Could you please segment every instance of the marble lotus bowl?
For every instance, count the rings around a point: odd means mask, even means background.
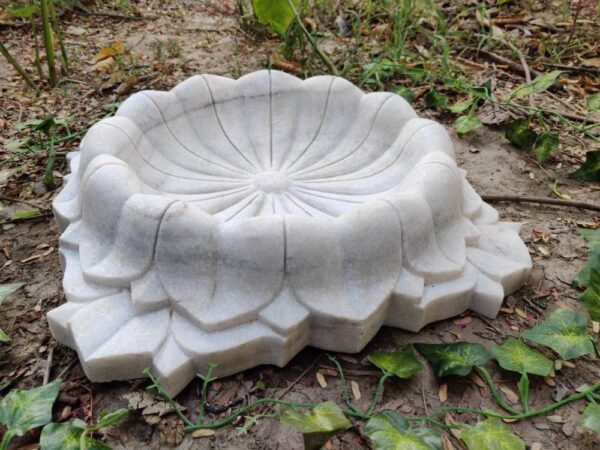
[[[70,154],[71,176],[53,206],[62,234],[59,240],[67,302],[47,315],[55,339],[77,350],[86,375],[94,381],[136,378],[149,366],[171,393],[177,393],[210,363],[217,363],[216,375],[227,375],[261,364],[284,365],[307,344],[330,351],[357,352],[365,346],[383,324],[416,332],[430,322],[454,316],[468,309],[494,318],[505,295],[521,287],[532,265],[528,252],[518,235],[519,225],[498,221],[497,211],[483,202],[456,166],[451,139],[441,124],[419,118],[402,97],[388,93],[365,93],[343,78],[319,76],[304,81],[278,71],[258,71],[236,80],[210,75],[194,76],[167,92],[143,91],[126,99],[114,117],[100,121],[88,131],[78,151]]]

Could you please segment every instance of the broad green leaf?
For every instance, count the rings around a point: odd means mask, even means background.
[[[370,418],[362,431],[370,441],[375,450],[441,450],[441,439],[438,433],[430,428],[422,427],[410,428],[406,419],[395,411],[385,410]]]
[[[52,406],[58,394],[62,380],[57,380],[44,386],[27,390],[11,390],[0,402],[0,423],[6,425],[7,431],[14,435],[21,436],[31,429],[45,425],[52,419]]]
[[[588,97],[587,102],[587,107],[588,113],[592,113],[596,111],[600,110],[600,92],[598,92]]]
[[[461,113],[465,111],[470,108],[474,101],[473,97],[468,99],[457,103],[456,103],[448,108],[450,112],[457,113]]]
[[[448,102],[447,96],[441,93],[434,89],[433,89],[428,92],[425,99],[427,106],[439,109],[447,109],[447,100]]]
[[[587,323],[585,316],[569,310],[563,309],[557,309],[550,317],[540,324],[526,331],[522,335],[524,338],[550,348],[558,353],[563,360],[569,360],[593,352],[594,348],[586,327]]]
[[[592,266],[590,274],[589,283],[585,292],[581,295],[580,299],[586,308],[592,320],[596,321],[600,321],[600,258],[597,258],[594,266]]]
[[[491,348],[491,351],[497,360],[499,364],[503,369],[520,373],[528,373],[543,376],[547,376],[551,373],[553,366],[553,362],[549,359],[539,352],[529,347],[517,339],[510,337],[502,345]]]
[[[299,430],[303,435],[306,450],[317,450],[329,440],[334,435],[338,432],[349,428],[351,424],[345,416],[341,409],[332,401],[317,404],[312,411],[304,413],[291,409],[286,410],[282,415],[280,421]]]
[[[525,443],[517,436],[511,432],[509,428],[497,419],[488,419],[479,423],[462,432],[461,437],[469,450],[525,450]]]
[[[528,151],[532,149],[538,137],[537,133],[529,128],[529,121],[526,119],[518,119],[507,124],[505,128],[505,136],[513,145],[522,150]]]
[[[24,285],[24,283],[14,283],[12,284],[4,284],[0,285],[0,306],[7,297]],[[2,330],[0,328],[0,342],[6,343],[10,341],[10,337]]]
[[[580,228],[579,231],[582,236],[587,240],[591,248],[591,249],[588,255],[588,260],[585,266],[581,268],[576,277],[572,283],[573,287],[589,286],[590,276],[593,265],[600,269],[600,229],[592,230]]]
[[[548,73],[540,75],[533,80],[529,83],[522,86],[518,87],[508,94],[507,98],[510,99],[516,97],[520,97],[527,96],[534,93],[539,93],[544,91],[554,84],[559,75],[563,72],[559,71],[553,71]]]
[[[583,426],[599,434],[600,434],[600,405],[594,403],[590,403],[585,409],[582,415],[581,421]]]
[[[396,87],[395,92],[396,94],[402,96],[406,101],[410,103],[414,100],[415,96],[414,92],[409,88],[404,86],[401,86],[397,88]]]
[[[600,149],[595,151],[590,151],[586,153],[586,160],[584,164],[576,171],[571,174],[572,177],[578,179],[582,181],[591,181],[600,182]]]
[[[558,148],[559,144],[559,136],[557,132],[542,132],[538,137],[535,143],[534,148],[537,157],[537,161],[541,164],[549,157],[552,152]]]
[[[469,374],[474,367],[486,364],[492,358],[482,345],[478,344],[463,342],[457,342],[449,344],[415,344],[416,349],[432,364],[437,376],[456,375],[464,376]]]
[[[11,220],[20,220],[27,219],[41,215],[40,210],[36,209],[32,209],[30,210],[23,210],[14,212],[11,216]]]
[[[374,352],[368,355],[368,360],[385,372],[391,373],[400,378],[409,378],[415,373],[423,368],[422,364],[416,359],[412,346],[407,345],[395,352]]]
[[[282,36],[283,36],[294,18],[294,13],[288,1],[289,0],[253,0],[253,4],[254,12],[259,22],[260,23],[269,27],[269,31],[274,32]],[[297,10],[301,0],[291,0]]]
[[[483,125],[480,119],[475,116],[469,115],[464,115],[457,118],[454,123],[453,126],[459,135],[465,134],[470,132],[476,129],[481,127]]]
[[[40,446],[41,450],[81,450],[81,436],[85,428],[85,423],[79,419],[74,419],[66,423],[48,423],[42,430],[40,438]],[[88,450],[109,450],[111,448],[92,438],[85,436],[85,443]]]

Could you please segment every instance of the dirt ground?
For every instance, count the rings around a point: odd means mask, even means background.
[[[22,93],[22,83],[4,62],[0,63],[0,130],[52,110],[80,125],[104,114],[101,106],[124,99],[113,87],[101,88],[110,77],[90,71],[91,60],[99,49],[121,39],[140,65],[162,64],[160,71],[144,75],[133,90],[144,88],[166,89],[193,73],[214,73],[234,77],[264,67],[268,55],[279,42],[267,39],[257,41],[238,26],[233,1],[205,1],[147,2],[143,14],[160,16],[156,20],[122,21],[83,15],[69,18],[65,34],[75,62],[87,76],[61,86],[62,95],[44,94],[36,101]],[[88,420],[102,412],[129,405],[123,394],[143,394],[148,380],[94,384],[85,379],[74,352],[52,341],[44,314],[64,301],[61,285],[62,274],[57,255],[58,232],[50,213],[34,219],[4,223],[0,236],[0,283],[26,282],[25,286],[1,306],[0,327],[13,338],[9,345],[0,346],[0,389],[4,395],[12,388],[29,388],[39,385],[48,369],[51,379],[60,376],[65,383],[55,408],[56,418],[79,417]],[[416,334],[384,327],[361,354],[342,357],[341,362],[349,379],[358,382],[362,396],[357,405],[365,408],[372,397],[377,380],[373,367],[366,362],[366,355],[373,350],[391,350],[407,343],[469,341],[489,347],[511,336],[516,337],[561,305],[583,312],[570,283],[585,260],[588,248],[576,228],[598,224],[599,215],[580,209],[520,203],[496,203],[502,219],[524,223],[521,234],[533,257],[534,268],[526,286],[506,299],[503,311],[493,322],[468,312],[463,317],[434,323]],[[559,179],[559,190],[577,200],[600,203],[600,185],[568,179],[570,168],[559,162],[539,166],[531,156],[512,147],[499,131],[486,126],[461,139],[452,132],[459,165],[468,171],[468,179],[480,194],[549,196],[554,182]],[[243,435],[233,425],[218,429],[212,437],[196,438],[182,433],[183,423],[172,414],[145,417],[137,410],[122,424],[103,436],[106,443],[115,449],[295,449],[302,448],[301,434],[273,419],[264,419]],[[284,368],[262,366],[216,382],[209,391],[209,404],[225,408],[232,400],[255,397],[257,384],[265,387],[263,395],[275,397],[291,386],[285,396],[286,400],[316,402],[332,400],[342,403],[340,383],[323,351],[307,347]],[[448,383],[448,404],[495,409],[493,398],[477,378],[451,378],[436,380],[430,368],[407,381],[389,380],[378,409],[394,409],[408,416],[421,415],[440,405],[439,383]],[[542,416],[510,426],[529,445],[538,441],[544,450],[573,450],[598,449],[598,439],[578,426],[583,402],[575,402],[556,411],[562,420],[553,422]],[[552,380],[533,378],[530,397],[535,408],[600,379],[600,365],[591,355],[578,359],[573,367],[563,367]],[[0,195],[23,198],[23,189],[31,194],[34,204],[48,208],[56,192],[46,192],[40,181],[45,156],[32,154],[20,174],[0,182]],[[332,439],[327,449],[354,449],[369,448],[357,427]],[[190,411],[198,408],[199,382],[192,382],[176,399]],[[0,39],[11,42],[30,39],[23,27],[0,28]],[[493,370],[494,381],[515,391],[517,378]],[[164,59],[156,64],[156,40],[179,42],[178,52],[166,43]],[[31,208],[26,204],[5,202],[4,217],[18,210]],[[36,442],[36,436],[30,434],[13,443],[14,449]],[[323,389],[314,378],[317,369],[326,375],[327,387]],[[62,153],[56,169],[59,175],[68,173]],[[452,434],[445,434],[455,449],[465,448]],[[454,420],[473,424],[476,418],[455,414]],[[548,243],[537,240],[541,232],[551,237]]]

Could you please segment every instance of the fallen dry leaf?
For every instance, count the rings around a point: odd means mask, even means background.
[[[197,429],[190,434],[194,438],[198,438],[209,437],[215,435],[215,430],[209,429]]]
[[[351,380],[350,383],[353,396],[355,399],[356,400],[360,400],[361,398],[361,393],[360,388],[358,384],[355,380]]]
[[[446,401],[447,401],[448,396],[447,395],[448,389],[448,385],[445,383],[444,383],[440,385],[438,394],[439,396],[440,402],[443,403]]]
[[[326,387],[327,389],[327,382],[324,375],[320,372],[316,372],[316,377],[317,381],[321,388],[325,389]]]
[[[518,404],[519,402],[519,398],[517,394],[512,390],[508,387],[504,385],[500,385],[499,387],[501,391],[505,394],[509,402],[513,404]]]
[[[93,59],[93,63],[97,63],[110,57],[114,57],[123,53],[125,49],[125,44],[121,41],[116,41],[108,46],[103,48],[95,55]]]

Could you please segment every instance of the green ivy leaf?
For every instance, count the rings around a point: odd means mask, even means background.
[[[51,421],[52,417],[52,406],[60,390],[61,380],[57,380],[46,385],[28,390],[11,390],[0,402],[0,423],[6,425],[7,429],[6,433],[12,436],[22,436],[31,429],[45,425]]]
[[[478,117],[470,115],[464,115],[457,118],[454,123],[453,126],[459,135],[462,135],[470,132],[476,129],[481,127],[483,125],[481,121]]]
[[[410,428],[408,423],[404,417],[396,412],[388,409],[377,414],[369,419],[363,430],[364,434],[367,436],[375,450],[441,450],[441,439],[438,433],[430,428],[422,427]]]
[[[539,352],[529,347],[517,339],[510,337],[502,345],[491,348],[491,351],[497,360],[499,364],[503,369],[520,373],[528,373],[543,376],[547,376],[551,373],[553,366],[553,362],[549,359]]]
[[[590,282],[590,278],[592,266],[596,266],[600,269],[600,229],[594,230],[584,229],[580,228],[579,231],[582,236],[587,240],[591,248],[591,249],[588,255],[588,260],[585,266],[581,268],[572,283],[573,287],[577,288],[583,286],[588,286]]]
[[[549,316],[550,317],[540,324],[526,331],[522,335],[524,338],[550,348],[558,353],[563,360],[568,360],[594,352],[593,344],[587,330],[587,321],[584,316],[575,312],[565,309],[559,309]]]
[[[587,98],[587,110],[590,114],[596,111],[600,110],[600,92],[597,92]]]
[[[586,153],[586,160],[584,164],[576,171],[571,174],[572,177],[578,179],[582,181],[591,181],[600,182],[600,149],[595,151],[590,151]]]
[[[512,91],[508,94],[507,99],[508,100],[515,97],[522,97],[530,95],[530,94],[543,92],[553,85],[558,77],[562,72],[557,70],[541,75],[537,77],[529,83],[518,87]]]
[[[535,143],[534,148],[537,156],[537,160],[540,164],[547,160],[551,153],[558,148],[559,144],[559,136],[557,132],[542,132],[538,137]]]
[[[415,344],[416,349],[432,364],[437,376],[456,375],[464,376],[469,374],[474,367],[486,364],[492,358],[482,345],[464,342],[457,342],[449,344]]]
[[[529,120],[521,118],[507,124],[505,128],[505,136],[513,145],[522,150],[528,151],[532,149],[539,135],[529,127]]]
[[[600,405],[594,403],[590,403],[585,409],[582,415],[581,421],[583,426],[599,434],[600,434]]]
[[[586,308],[592,320],[596,321],[600,321],[600,258],[596,258],[590,272],[589,284],[585,292],[581,295],[580,299]]]
[[[374,352],[368,355],[368,360],[373,364],[385,372],[389,372],[402,379],[408,378],[423,368],[422,364],[417,360],[411,345],[407,345],[395,352]]]
[[[14,292],[20,288],[25,284],[23,283],[15,283],[11,284],[4,284],[0,285],[0,306],[4,301],[4,300]],[[4,333],[0,328],[0,342],[6,343],[10,341],[10,337]]]
[[[253,4],[254,12],[259,22],[260,23],[269,27],[269,31],[274,32],[282,36],[283,36],[294,18],[294,13],[287,0],[253,0]],[[291,0],[297,10],[300,3],[300,0]]]
[[[317,404],[312,411],[304,413],[291,409],[286,410],[282,415],[280,421],[285,424],[293,427],[297,429],[303,434],[305,447],[306,450],[317,450],[329,440],[334,435],[338,432],[350,428],[351,424],[345,416],[341,409],[332,401]]]
[[[42,430],[40,438],[40,448],[44,450],[81,450],[81,436],[86,426],[84,422],[78,419],[74,419],[66,423],[48,423]],[[92,438],[85,436],[85,443],[88,450],[109,450],[111,448]]]
[[[469,450],[525,450],[525,444],[520,438],[510,431],[510,429],[497,419],[489,419],[479,422],[462,433],[461,438],[465,443]]]
[[[427,106],[434,108],[441,109],[439,110],[447,109],[447,104],[448,100],[447,96],[441,93],[434,89],[431,89],[426,95],[425,99]]]

